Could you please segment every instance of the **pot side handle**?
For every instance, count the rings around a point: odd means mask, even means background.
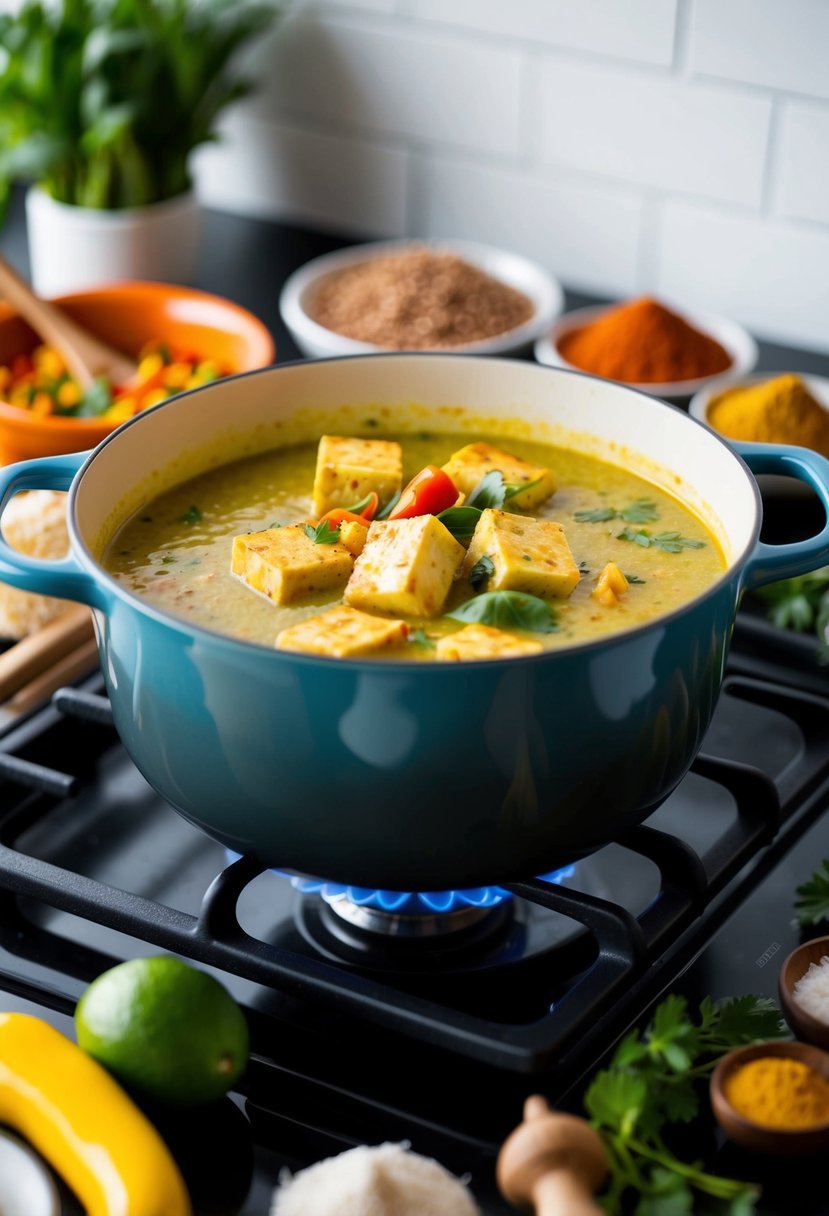
[[[774,546],[758,541],[744,571],[742,585],[744,590],[750,590],[774,581],[806,573],[829,563],[829,460],[810,449],[790,446],[732,442],[733,448],[749,467],[753,474],[772,474],[793,477],[809,484],[817,494],[827,515],[823,530],[805,540]]]
[[[76,601],[95,607],[101,607],[101,599],[93,578],[83,571],[70,551],[63,559],[51,560],[30,557],[11,547],[0,531],[0,580],[20,590]],[[89,455],[87,451],[19,462],[0,469],[0,529],[2,528],[2,514],[11,498],[19,491],[37,489],[68,490],[76,474]]]

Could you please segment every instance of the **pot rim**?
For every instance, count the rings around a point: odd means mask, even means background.
[[[754,516],[750,535],[742,551],[714,582],[677,608],[634,626],[587,640],[519,657],[468,660],[461,663],[416,663],[403,658],[366,659],[307,654],[282,650],[266,644],[232,636],[189,622],[156,608],[118,582],[97,560],[76,527],[76,495],[91,464],[110,443],[119,441],[125,432],[157,409],[170,409],[183,396],[191,397],[212,389],[211,383],[162,402],[131,417],[90,452],[72,480],[68,497],[67,516],[70,538],[97,583],[104,583],[108,592],[150,618],[188,637],[198,637],[220,649],[235,649],[240,646],[251,652],[271,655],[279,660],[322,669],[342,668],[345,663],[349,671],[399,673],[413,668],[433,672],[452,672],[458,667],[475,669],[518,664],[540,664],[594,651],[647,633],[696,610],[702,602],[717,595],[731,581],[738,580],[759,538],[762,520],[760,489],[746,462],[724,439],[679,407],[663,401],[657,403],[683,416],[690,425],[702,428],[710,442],[721,445],[742,470],[748,489],[753,495]],[[374,359],[460,359],[512,365],[517,361],[504,356],[463,355],[450,352],[392,352],[372,354],[358,353],[333,357],[301,358],[237,374],[235,380],[265,374],[275,375],[286,368]],[[607,384],[605,380],[576,369],[551,367],[543,364],[525,363],[539,373],[582,378]],[[656,399],[638,389],[614,382],[613,387],[628,395],[654,403]],[[434,674],[425,678],[441,678]]]

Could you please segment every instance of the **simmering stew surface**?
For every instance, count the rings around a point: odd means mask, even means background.
[[[659,487],[621,467],[570,450],[516,440],[483,437],[472,446],[468,435],[436,433],[382,437],[402,448],[402,486],[427,465],[461,469],[465,451],[496,452],[469,475],[499,468],[499,452],[527,463],[528,473],[510,482],[510,470],[491,478],[481,494],[468,485],[460,502],[477,506],[480,515],[437,512],[427,528],[422,516],[352,528],[359,542],[347,553],[335,524],[319,535],[320,497],[317,443],[277,449],[206,472],[161,495],[124,523],[108,544],[102,564],[125,587],[158,608],[211,630],[265,645],[347,657],[353,655],[421,661],[500,657],[565,646],[631,627],[676,608],[714,583],[726,566],[715,537],[692,511]],[[325,577],[273,584],[273,563],[295,561],[310,558]],[[534,478],[549,469],[556,490],[542,501],[526,505]],[[355,478],[329,500],[340,506],[358,505],[348,495]],[[397,568],[403,573],[388,596],[379,585]],[[324,614],[345,603],[349,622]],[[445,578],[445,590],[431,591],[438,576]],[[336,584],[326,581],[340,558]],[[448,642],[466,630],[457,648]],[[377,513],[387,506],[381,491]]]

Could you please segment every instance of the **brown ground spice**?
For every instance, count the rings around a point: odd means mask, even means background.
[[[321,284],[307,308],[311,318],[332,331],[357,340],[392,349],[435,349],[456,347],[505,333],[529,320],[535,308],[528,297],[450,253],[415,246],[402,252],[372,258],[332,275]]]
[[[731,366],[731,356],[720,344],[653,299],[644,297],[626,303],[608,312],[592,323],[563,335],[558,343],[560,354],[572,365],[582,370],[610,379],[632,383],[670,383],[718,374]]]

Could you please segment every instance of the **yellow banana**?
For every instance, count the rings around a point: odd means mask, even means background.
[[[24,1014],[4,1013],[0,1015],[0,1121],[16,1129],[39,1151],[78,1196],[89,1216],[191,1216],[191,1205],[182,1176],[159,1134],[107,1071],[62,1034],[41,1019]]]

